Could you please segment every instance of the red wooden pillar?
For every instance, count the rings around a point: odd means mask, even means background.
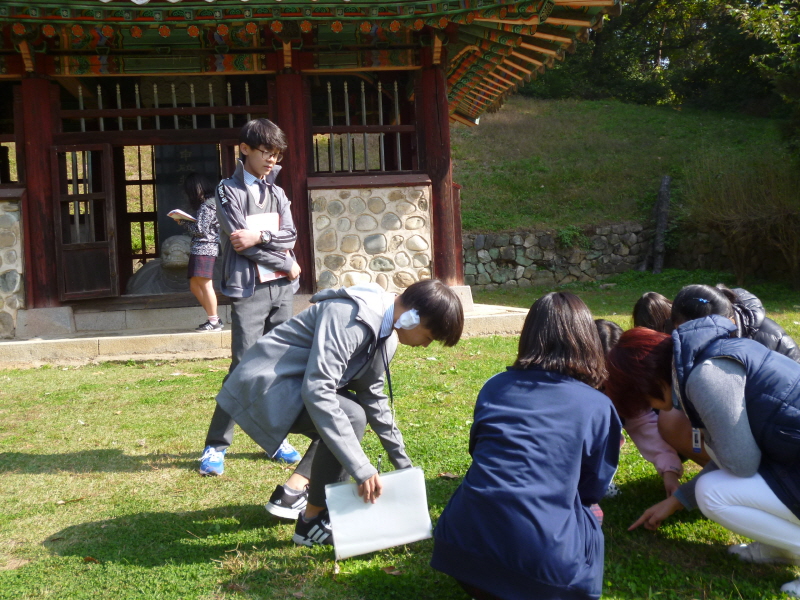
[[[442,65],[430,65],[422,69],[420,85],[416,86],[419,95],[417,117],[423,161],[423,169],[432,180],[432,196],[431,203],[433,223],[433,275],[449,285],[463,285],[461,227],[460,219],[454,203],[451,162],[450,132],[446,77]]]
[[[26,308],[54,307],[60,305],[58,288],[54,222],[54,209],[50,159],[53,136],[59,129],[57,115],[60,90],[46,79],[38,77],[30,77],[21,80],[21,118],[24,135],[24,149],[26,200],[22,207],[24,235],[25,259]]]
[[[310,111],[310,99],[308,89],[301,74],[297,73],[286,73],[276,75],[276,123],[286,134],[288,147],[283,160],[283,169],[277,181],[278,185],[284,188],[292,204],[292,214],[298,234],[295,252],[299,264],[302,270],[300,292],[311,294],[314,290],[313,258],[311,229],[307,182],[311,142]]]

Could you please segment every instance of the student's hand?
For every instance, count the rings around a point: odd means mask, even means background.
[[[679,477],[677,473],[673,471],[665,471],[662,476],[667,497],[670,498],[680,485]]]
[[[382,490],[382,485],[379,474],[376,473],[358,487],[358,494],[363,497],[365,503],[375,503],[377,499],[381,494]]]
[[[250,230],[244,229],[246,230],[237,230],[231,233],[230,240],[235,251],[240,252],[256,245],[261,241],[261,233],[258,231]]]
[[[298,263],[294,262],[291,269],[288,274],[288,276],[289,280],[293,280],[297,279],[300,275],[301,271],[301,269]]]
[[[640,518],[627,529],[631,531],[642,525],[647,529],[652,530],[656,530],[664,520],[682,508],[680,501],[674,496],[670,496],[665,500],[647,509]]]

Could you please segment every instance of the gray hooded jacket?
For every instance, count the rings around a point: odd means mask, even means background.
[[[220,288],[222,293],[233,298],[251,297],[258,281],[257,264],[262,264],[274,271],[278,270],[289,271],[295,261],[293,250],[297,235],[290,209],[290,202],[283,190],[273,182],[282,168],[276,164],[267,177],[269,192],[264,207],[258,207],[254,198],[245,184],[243,163],[239,160],[232,178],[221,180],[216,191],[217,215],[220,227],[221,258],[223,266]],[[233,231],[247,229],[246,216],[267,212],[277,212],[280,216],[280,230],[274,233],[269,244],[259,244],[238,253],[231,244],[230,235]],[[299,278],[292,281],[293,291],[298,291]]]
[[[350,390],[365,411],[369,425],[378,436],[395,469],[410,467],[411,463],[405,451],[402,435],[395,425],[387,398],[383,391],[385,365],[393,358],[398,339],[394,333],[380,345],[378,341],[382,318],[394,301],[394,295],[385,292],[375,283],[347,288],[323,290],[311,298],[312,306],[266,334],[244,354],[240,363],[227,379],[217,398],[218,403],[248,435],[270,454],[276,450],[303,409],[307,410],[321,438],[346,470],[360,485],[377,472],[362,449],[348,418],[339,406],[337,390]]]

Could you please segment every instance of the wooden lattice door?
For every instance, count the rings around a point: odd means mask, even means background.
[[[57,146],[52,149],[53,159],[54,203],[59,295],[62,300],[70,300],[119,296],[114,209],[114,194],[112,160],[112,150],[109,144],[89,145]]]

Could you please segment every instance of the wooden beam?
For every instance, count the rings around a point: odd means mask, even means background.
[[[457,111],[450,114],[450,119],[470,127],[474,127],[478,124],[475,120],[465,117],[461,115]]]
[[[508,85],[514,85],[514,82],[507,79],[498,74],[494,71],[493,71],[489,73],[489,77],[493,77],[498,80],[499,80]]]
[[[532,37],[538,38],[563,44],[573,44],[573,38],[552,34],[538,30],[532,34]]]
[[[138,116],[146,117],[157,116],[215,115],[262,113],[266,113],[270,110],[268,105],[257,105],[243,106],[214,106],[153,108],[110,109],[63,110],[59,112],[59,117],[63,119],[94,118],[132,118]]]
[[[25,137],[24,148],[26,199],[22,207],[24,233],[26,308],[38,308],[60,306],[55,238],[54,203],[52,199],[54,193],[51,168],[51,148],[53,144],[53,134],[58,131],[60,124],[55,116],[58,105],[58,87],[43,78],[33,77],[21,80],[22,119]]]
[[[503,65],[499,65],[498,64],[497,69],[502,71],[510,76],[515,78],[519,80],[520,81],[524,81],[523,77],[502,66]]]
[[[528,75],[532,75],[532,70],[530,70],[510,60],[506,60],[505,63],[506,64],[527,74]]]
[[[456,221],[456,213],[453,203],[449,114],[447,102],[447,83],[443,68],[435,66],[422,70],[420,83],[416,117],[422,133],[421,141],[424,146],[424,170],[431,179],[432,198],[431,205],[433,228],[433,275],[449,285],[459,285],[463,283],[461,223]]]
[[[436,32],[434,35],[432,55],[432,63],[435,65],[441,64],[442,39]]]
[[[484,22],[499,23],[515,25],[526,25],[530,26],[539,24],[539,15],[535,15],[527,19],[518,19],[514,20],[508,19],[484,18],[475,18],[473,22]]]
[[[521,45],[522,48],[555,57],[557,57],[563,53],[552,49],[523,42]]]
[[[285,154],[284,178],[277,182],[285,189],[288,197],[292,202],[291,209],[298,235],[297,242],[294,250],[301,268],[300,290],[304,293],[316,292],[312,246],[311,221],[307,183],[312,143],[310,110],[311,104],[310,93],[305,78],[297,73],[276,74],[276,88],[281,91],[277,96],[277,123],[285,132],[288,146]]]
[[[356,125],[342,125],[338,126],[317,126],[311,127],[311,134],[323,134],[364,133],[412,133],[416,130],[414,125]]]
[[[34,72],[35,69],[34,60],[28,41],[24,40],[20,42],[19,47],[22,57],[25,71],[29,73]]]
[[[239,128],[220,128],[216,129],[189,129],[135,130],[57,133],[53,135],[53,143],[59,145],[68,145],[108,143],[113,146],[167,144],[216,144],[229,139],[238,139],[239,133]]]
[[[528,62],[536,65],[540,67],[544,65],[543,62],[531,57],[521,53],[517,52],[512,52],[512,56],[519,58]]]
[[[546,20],[547,24],[580,27],[584,27],[591,28],[594,22],[590,20],[574,19],[555,17],[551,17]]]
[[[618,0],[555,0],[555,5],[559,6],[580,7],[614,6],[618,4]]]
[[[282,44],[284,69],[291,69],[292,65],[292,53],[291,42],[284,41]]]

